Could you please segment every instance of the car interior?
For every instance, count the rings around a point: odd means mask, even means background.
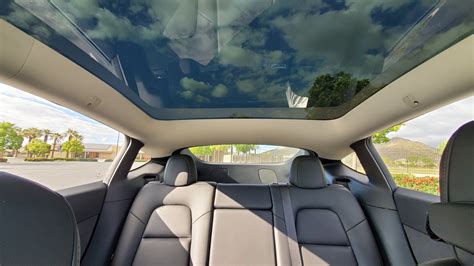
[[[297,4],[284,1],[236,1],[214,0],[178,1],[120,1],[114,4],[106,1],[6,0],[0,5],[0,81],[92,118],[124,134],[125,139],[103,180],[56,191],[23,177],[0,171],[0,265],[474,265],[474,120],[461,125],[446,143],[439,165],[439,196],[398,187],[370,137],[375,133],[474,95],[474,10],[470,1],[386,1],[301,1]],[[252,163],[208,162],[192,152],[192,147],[229,143],[279,145],[298,149],[288,160],[280,163]],[[353,151],[365,171],[356,171],[341,161]],[[139,167],[132,166],[141,149],[150,154],[151,159]],[[352,41],[331,42],[340,35],[349,36]],[[366,29],[363,23],[376,23]]]

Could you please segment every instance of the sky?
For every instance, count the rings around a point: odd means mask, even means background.
[[[22,128],[36,127],[42,129],[49,129],[55,132],[63,132],[70,128],[78,131],[84,138],[84,143],[105,143],[112,144],[116,143],[118,132],[98,122],[78,113],[28,93],[0,83],[0,122],[6,121],[11,122]],[[474,97],[470,97],[425,114],[405,123],[398,132],[392,133],[388,137],[399,137],[422,142],[431,146],[436,147],[440,143],[448,139],[451,135],[458,127],[467,122],[474,119]],[[121,136],[121,142],[124,136]]]
[[[33,95],[7,85],[0,83],[0,122],[7,121],[12,123],[21,128],[26,128],[35,127],[41,129],[49,129],[55,132],[61,133],[70,128],[79,132],[84,138],[84,143],[91,143],[114,144],[117,142],[118,132],[115,130],[89,118],[83,115]],[[120,141],[123,141],[123,136],[121,136]]]
[[[460,126],[469,121],[474,120],[474,97],[471,96],[423,115],[413,119],[405,123],[398,132],[390,133],[388,137],[399,137],[422,142],[436,148],[441,143],[449,139],[449,138]]]

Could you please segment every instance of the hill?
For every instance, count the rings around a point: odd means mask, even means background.
[[[402,138],[392,138],[389,142],[381,144],[374,144],[377,150],[385,160],[395,161],[400,160],[404,160],[407,158],[417,157],[418,158],[426,158],[438,164],[440,159],[440,154],[438,154],[438,150],[423,143]]]

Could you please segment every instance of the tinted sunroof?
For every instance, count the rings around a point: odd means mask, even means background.
[[[158,119],[229,118],[266,118],[333,119],[341,116],[382,88],[408,71],[472,33],[474,29],[474,13],[471,0],[443,1],[388,1],[328,0],[300,1],[276,0],[140,0],[124,1],[74,0],[16,0],[0,7],[1,17],[42,41],[105,81],[150,115]]]

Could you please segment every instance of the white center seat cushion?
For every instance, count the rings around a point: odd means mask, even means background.
[[[276,265],[273,230],[272,203],[269,186],[265,185],[220,184],[219,184],[217,184],[214,206],[215,207],[212,231],[209,265]]]
[[[212,210],[215,187],[211,184],[202,182],[195,183],[197,178],[197,172],[192,158],[186,155],[175,155],[168,160],[164,175],[164,183],[150,182],[141,189],[132,205],[125,223],[113,260],[113,265],[206,265],[208,256],[210,231],[212,220]]]

